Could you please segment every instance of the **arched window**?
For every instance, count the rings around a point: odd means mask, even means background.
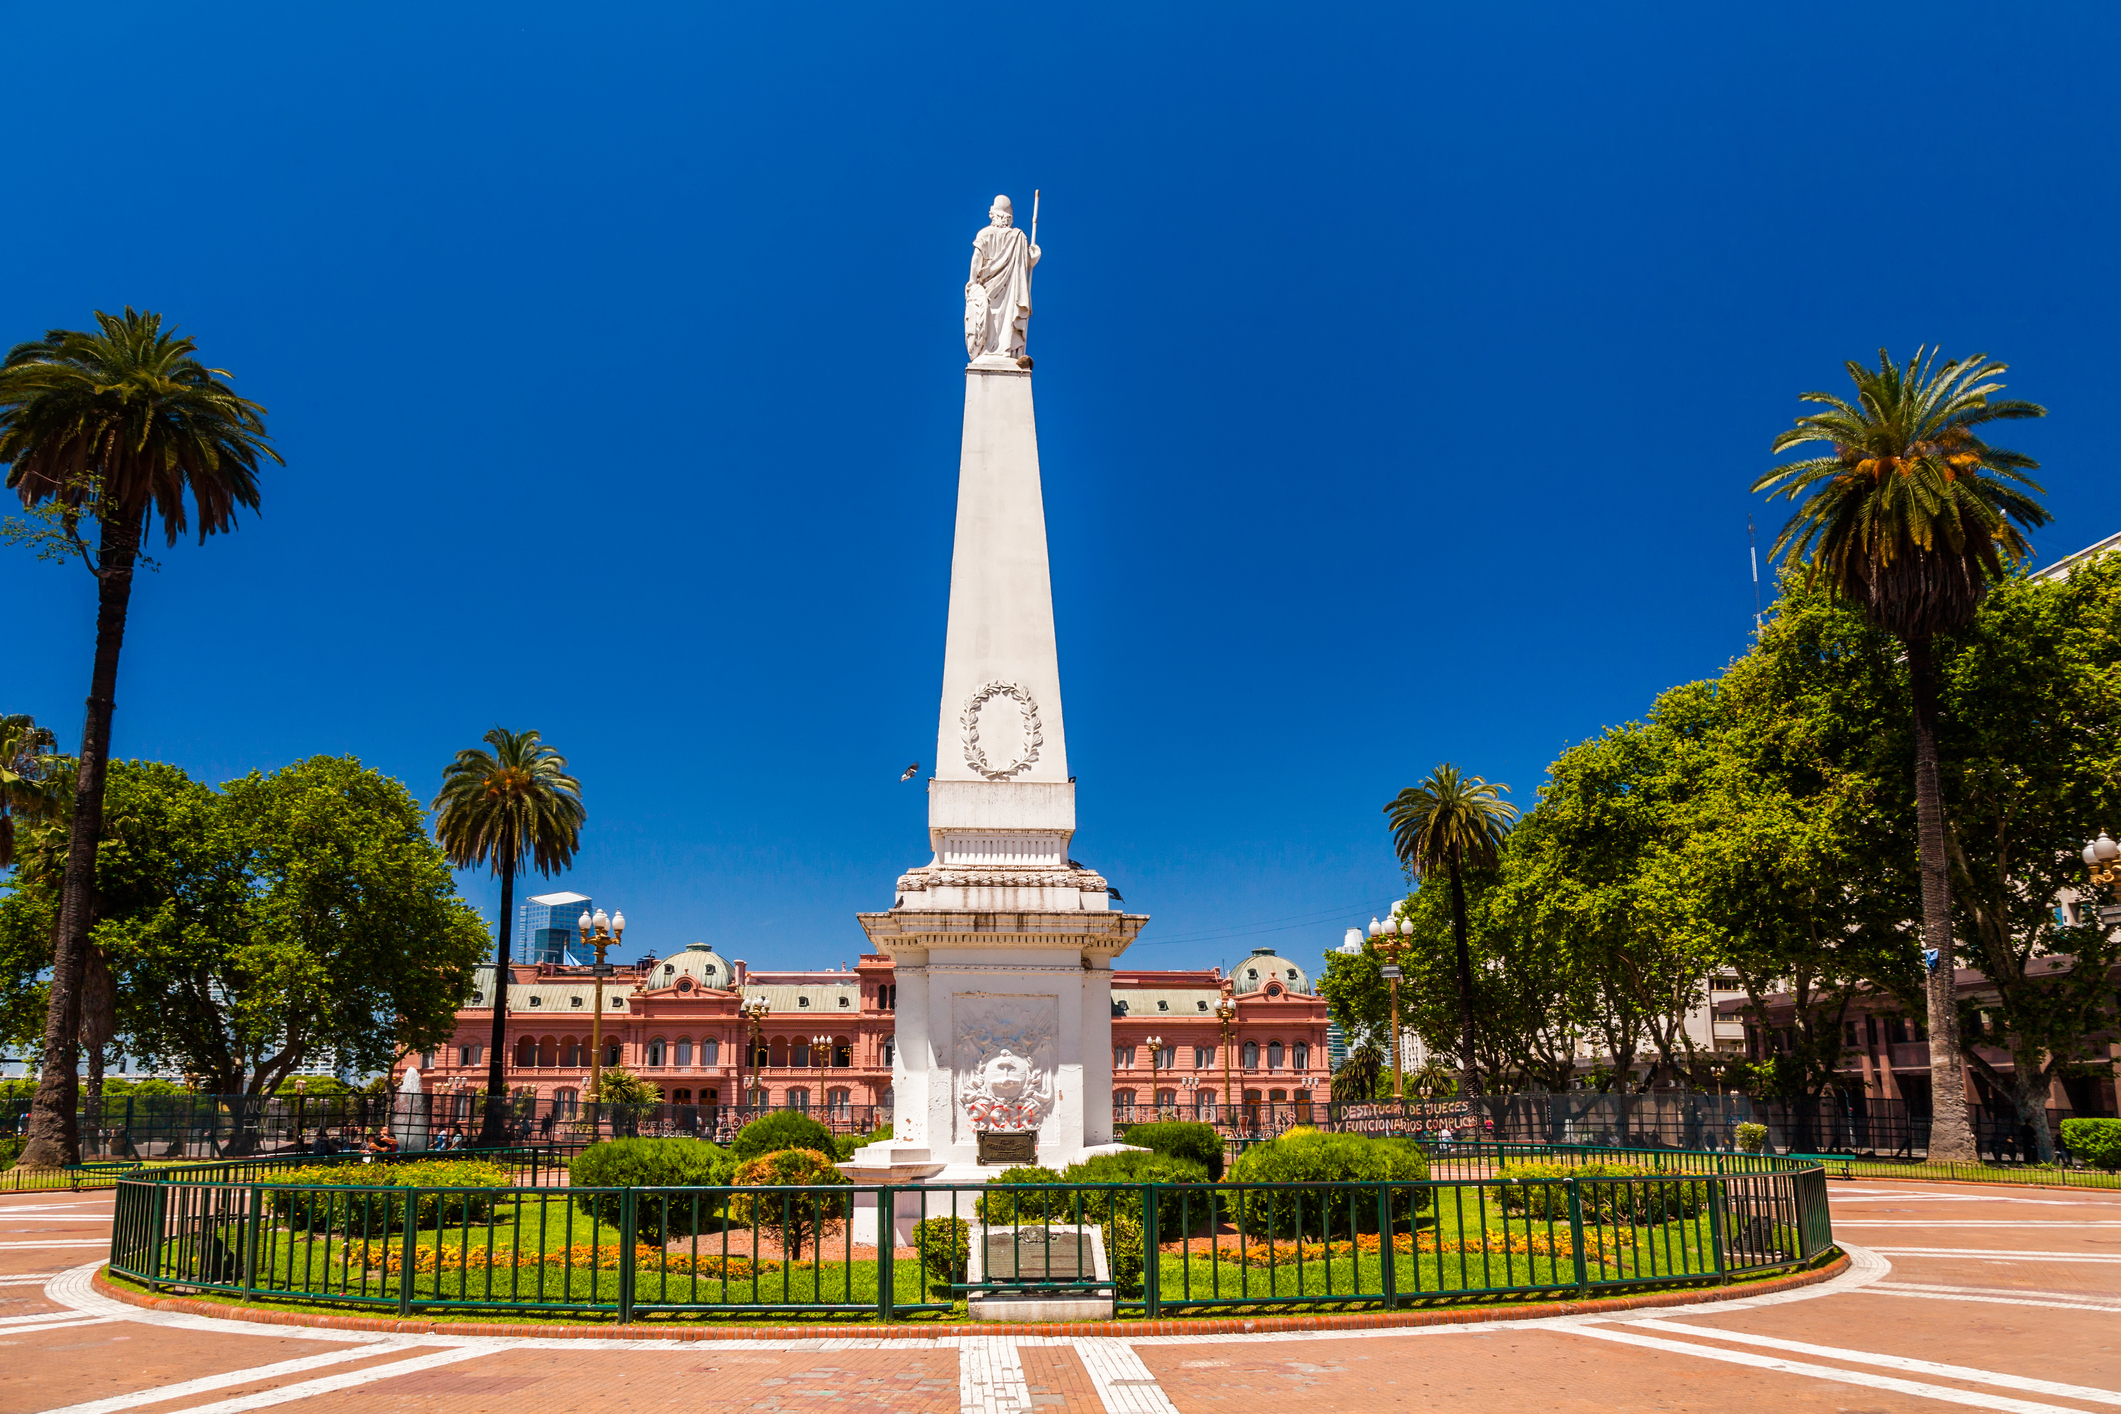
[[[771,1065],[770,1050],[767,1044],[762,1040],[755,1046],[751,1048],[751,1064],[762,1068]]]
[[[788,1067],[789,1047],[787,1039],[783,1037],[775,1037],[770,1044],[770,1059],[768,1063],[772,1068],[778,1069]]]
[[[879,1108],[888,1115],[895,1107],[895,1091],[893,1087],[887,1086],[880,1094],[878,1102]]]
[[[1216,1120],[1217,1097],[1216,1092],[1209,1090],[1195,1091],[1194,1104],[1197,1119],[1202,1122],[1212,1123]]]
[[[835,1118],[843,1119],[847,1117],[850,1107],[850,1097],[848,1089],[838,1088],[827,1091],[826,1097],[827,1106]]]
[[[536,1064],[536,1038],[525,1036],[518,1041],[515,1064],[520,1068],[533,1068]]]
[[[646,1064],[651,1067],[660,1067],[664,1064],[666,1048],[663,1038],[658,1037],[650,1040],[647,1049]]]
[[[578,1093],[572,1088],[561,1088],[554,1093],[554,1106],[556,1113],[566,1118],[572,1118],[575,1114],[578,1101]]]
[[[1257,1043],[1253,1041],[1247,1041],[1243,1044],[1241,1053],[1243,1068],[1248,1071],[1257,1070],[1259,1065],[1259,1048]]]
[[[852,1056],[853,1048],[849,1039],[845,1037],[835,1038],[832,1060],[833,1068],[849,1068],[853,1065]]]
[[[1293,1095],[1296,1122],[1306,1124],[1313,1122],[1311,1092],[1307,1090],[1296,1090]]]
[[[673,1091],[671,1097],[671,1102],[676,1105],[689,1106],[692,1102],[692,1091],[688,1088],[680,1088]]]
[[[1176,1117],[1177,1097],[1175,1090],[1165,1089],[1157,1090],[1157,1106],[1160,1116]]]
[[[894,1065],[896,1049],[895,1036],[887,1036],[882,1039],[880,1049],[881,1057],[880,1064],[887,1066]]]
[[[578,1038],[571,1036],[561,1037],[558,1048],[559,1064],[564,1068],[571,1068],[583,1063],[581,1043]]]
[[[790,1088],[786,1093],[786,1103],[788,1107],[807,1114],[810,1107],[810,1093],[807,1088]]]
[[[556,1062],[556,1045],[555,1038],[548,1036],[541,1039],[538,1051],[538,1064],[542,1067],[552,1067]]]
[[[1124,1119],[1132,1120],[1135,1102],[1135,1092],[1130,1089],[1115,1091],[1114,1096],[1114,1105]]]
[[[1269,1104],[1280,1105],[1286,1103],[1288,1096],[1287,1091],[1278,1088],[1270,1091],[1268,1095]]]
[[[711,1067],[719,1064],[718,1056],[719,1050],[718,1040],[714,1038],[706,1038],[700,1044],[700,1065]]]
[[[1279,1040],[1268,1043],[1267,1051],[1268,1069],[1276,1072],[1282,1068],[1284,1057],[1284,1046]]]
[[[790,1044],[789,1061],[792,1068],[806,1068],[811,1064],[810,1045],[806,1039],[799,1038]]]
[[[1292,1069],[1301,1072],[1309,1069],[1309,1056],[1310,1048],[1308,1044],[1303,1042],[1293,1044],[1292,1051]]]
[[[606,1055],[604,1063],[607,1067],[620,1066],[622,1052],[621,1045],[617,1040],[606,1042]]]
[[[691,1068],[693,1061],[693,1044],[690,1038],[681,1038],[676,1042],[675,1051],[675,1065],[680,1068]]]

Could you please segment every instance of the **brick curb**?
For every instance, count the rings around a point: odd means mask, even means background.
[[[293,1326],[372,1333],[502,1337],[703,1341],[732,1340],[920,1339],[948,1336],[1077,1336],[1118,1337],[1309,1332],[1470,1324],[1649,1309],[1746,1298],[1810,1286],[1842,1275],[1852,1263],[1845,1254],[1812,1271],[1743,1284],[1511,1307],[1242,1318],[1227,1317],[1108,1322],[762,1326],[734,1327],[666,1324],[538,1325],[515,1322],[446,1322],[317,1314],[231,1305],[193,1298],[149,1295],[110,1283],[103,1268],[94,1273],[91,1286],[101,1295],[140,1308],[279,1326]]]

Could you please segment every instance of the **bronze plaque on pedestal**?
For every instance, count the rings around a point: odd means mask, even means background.
[[[977,1151],[976,1162],[981,1166],[997,1165],[1007,1167],[1036,1164],[1038,1131],[1017,1132],[977,1131]]]

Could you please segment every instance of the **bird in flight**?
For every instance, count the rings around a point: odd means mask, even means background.
[[[917,774],[920,768],[920,763],[917,761],[908,766],[899,779],[902,782],[913,779]]]

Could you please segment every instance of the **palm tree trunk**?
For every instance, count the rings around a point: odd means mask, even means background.
[[[1907,640],[1913,707],[1918,848],[1925,947],[1937,949],[1937,965],[1926,976],[1927,1012],[1930,1054],[1932,1121],[1928,1157],[1933,1161],[1978,1162],[1978,1148],[1971,1128],[1963,1060],[1960,1050],[1944,812],[1939,776],[1937,685],[1931,639],[1923,634]]]
[[[1474,1001],[1468,942],[1468,931],[1465,900],[1460,867],[1455,853],[1448,867],[1455,949],[1456,979],[1461,1020],[1461,1096],[1470,1097],[1479,1092],[1475,1050]]]
[[[71,818],[39,1083],[26,1124],[26,1142],[17,1166],[27,1168],[60,1166],[80,1161],[76,1108],[80,994],[86,966],[116,681],[144,512],[104,522],[100,528],[96,641]]]
[[[478,1142],[483,1147],[500,1147],[507,1142],[504,1120],[505,1105],[506,1017],[510,959],[510,930],[514,912],[514,888],[515,860],[502,861],[500,913],[498,932],[486,1100]]]

